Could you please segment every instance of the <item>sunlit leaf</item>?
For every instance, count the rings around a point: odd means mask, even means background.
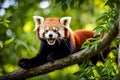
[[[3,46],[3,41],[0,41],[0,52],[2,50],[4,45]]]
[[[3,21],[3,25],[8,28],[9,27],[8,23],[4,22]]]
[[[105,12],[95,21],[104,20],[105,20],[109,18],[109,16],[107,12]]]
[[[24,32],[29,32],[33,31],[33,23],[30,21],[28,21],[28,23],[27,21],[23,27]]]
[[[100,32],[104,29],[102,28],[97,28],[94,34],[94,36],[98,35],[100,33],[102,33]]]
[[[4,44],[7,45],[14,41],[14,38],[13,38],[6,40]]]
[[[5,21],[3,22],[10,23],[10,21],[8,20],[3,20]]]
[[[95,45],[94,43],[95,49],[96,51],[98,48],[98,43],[96,43]]]

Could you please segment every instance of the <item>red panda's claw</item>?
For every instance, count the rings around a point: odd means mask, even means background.
[[[48,55],[47,58],[48,61],[53,63],[55,60],[56,59],[52,57],[54,56]]]
[[[29,68],[33,67],[32,66],[29,59],[23,59],[19,60],[18,64],[21,68],[25,68],[25,69]]]

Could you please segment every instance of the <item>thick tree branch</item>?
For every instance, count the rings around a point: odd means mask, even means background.
[[[86,60],[91,57],[95,55],[96,54],[100,53],[101,50],[102,52],[105,48],[107,46],[115,39],[118,33],[118,20],[114,25],[114,26],[103,38],[100,44],[99,45],[98,49],[96,50],[94,50],[94,49],[90,47],[90,49],[88,50],[83,50],[74,54],[71,55],[65,58],[58,60],[57,60],[53,63],[48,63],[44,65],[34,68],[28,69],[23,69],[21,68],[13,72],[8,74],[1,77],[0,76],[0,80],[23,80],[27,78],[29,78],[35,76],[41,75],[55,70],[64,68],[65,67],[75,64],[79,62],[84,62],[82,61]]]

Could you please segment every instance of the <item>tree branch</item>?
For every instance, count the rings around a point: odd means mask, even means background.
[[[82,62],[95,55],[96,54],[100,53],[100,51],[103,51],[106,47],[107,46],[115,39],[118,33],[118,22],[117,20],[113,27],[103,38],[100,44],[99,45],[99,46],[97,50],[93,50],[95,49],[91,47],[90,48],[89,50],[83,50],[74,54],[71,55],[65,58],[58,60],[57,59],[54,63],[50,63],[50,62],[46,64],[35,68],[27,69],[23,69],[21,68],[15,71],[1,77],[0,76],[0,80],[23,80],[27,78],[29,78],[35,76],[41,75],[55,70],[64,68],[65,67],[75,64],[79,62]]]

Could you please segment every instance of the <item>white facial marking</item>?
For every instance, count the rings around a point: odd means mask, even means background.
[[[57,35],[56,33],[52,31],[48,31],[45,35],[45,37],[46,39],[51,38],[57,38],[58,37],[58,33]],[[49,36],[51,33],[52,37]]]
[[[41,38],[45,38],[43,37],[44,29],[40,29],[39,34],[40,39]]]
[[[53,30],[59,30],[55,27],[53,27]]]
[[[48,27],[44,30],[49,30],[49,27]]]
[[[61,39],[62,38],[65,37],[64,30],[60,30],[58,31],[60,34]]]
[[[48,31],[45,35],[45,37],[49,45],[54,45],[56,41],[57,37],[58,39],[58,34],[57,34],[54,32],[50,30],[51,31]],[[51,35],[53,36],[50,36]]]

